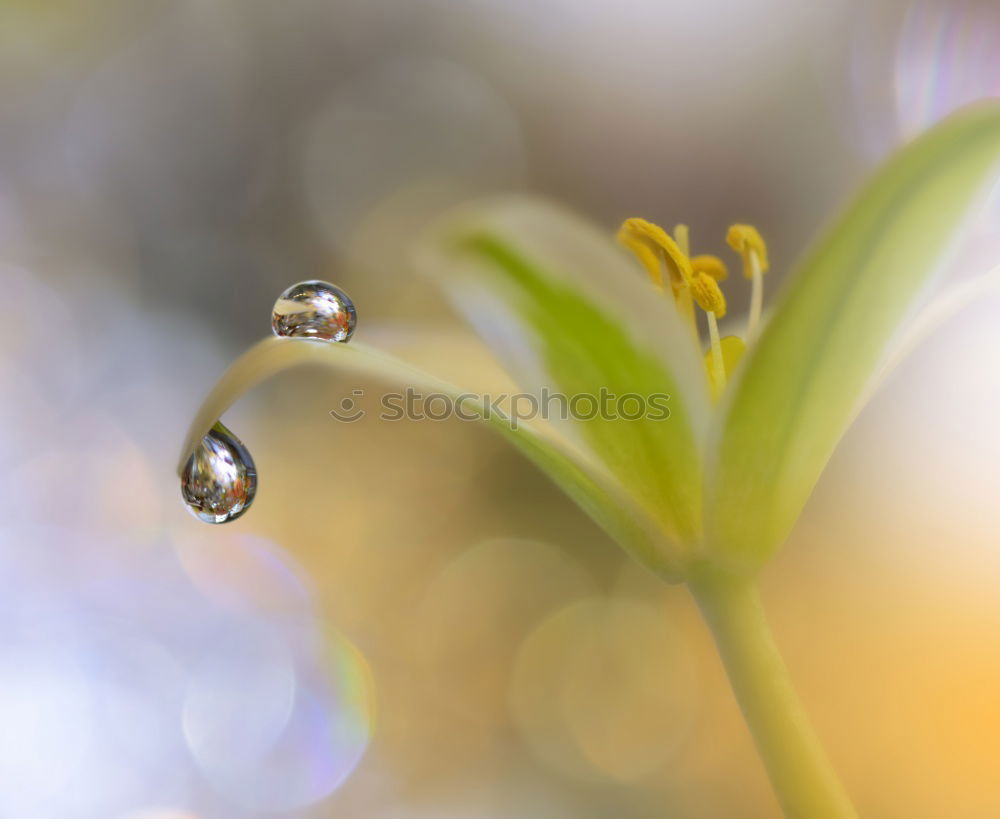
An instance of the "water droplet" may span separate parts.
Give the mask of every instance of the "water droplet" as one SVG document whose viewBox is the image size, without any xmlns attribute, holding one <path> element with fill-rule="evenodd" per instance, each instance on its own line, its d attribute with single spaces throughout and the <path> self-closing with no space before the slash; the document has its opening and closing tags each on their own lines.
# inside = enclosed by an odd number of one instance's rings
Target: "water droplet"
<svg viewBox="0 0 1000 819">
<path fill-rule="evenodd" d="M 311 280 L 291 286 L 280 295 L 273 308 L 272 323 L 273 332 L 279 336 L 312 338 L 326 341 L 345 342 L 350 339 L 356 324 L 356 308 L 347 294 L 336 286 L 323 281 Z"/>
<path fill-rule="evenodd" d="M 181 488 L 183 498 L 190 511 L 201 520 L 211 523 L 224 523 L 238 518 L 252 503 L 257 488 L 257 473 L 252 457 L 240 440 L 220 422 L 217 422 L 189 458 L 182 475 Z"/>
</svg>

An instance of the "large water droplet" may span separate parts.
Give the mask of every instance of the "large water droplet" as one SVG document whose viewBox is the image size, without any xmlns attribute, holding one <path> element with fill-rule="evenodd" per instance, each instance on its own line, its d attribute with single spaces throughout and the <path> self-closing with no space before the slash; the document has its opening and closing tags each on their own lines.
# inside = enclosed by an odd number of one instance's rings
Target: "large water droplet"
<svg viewBox="0 0 1000 819">
<path fill-rule="evenodd" d="M 223 523 L 236 519 L 251 505 L 257 488 L 257 472 L 252 457 L 240 440 L 220 422 L 217 422 L 189 458 L 182 475 L 181 490 L 183 498 L 190 511 L 201 520 L 211 523 Z"/>
<path fill-rule="evenodd" d="M 350 339 L 356 324 L 356 308 L 347 294 L 336 286 L 323 281 L 313 280 L 293 285 L 280 295 L 273 308 L 272 323 L 273 332 L 279 336 L 312 338 L 326 341 L 345 342 Z"/>
</svg>

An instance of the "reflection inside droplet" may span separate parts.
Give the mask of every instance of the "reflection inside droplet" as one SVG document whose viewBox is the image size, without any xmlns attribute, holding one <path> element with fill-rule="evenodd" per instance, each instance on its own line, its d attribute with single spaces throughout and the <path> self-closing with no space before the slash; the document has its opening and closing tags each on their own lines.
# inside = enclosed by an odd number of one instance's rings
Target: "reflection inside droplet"
<svg viewBox="0 0 1000 819">
<path fill-rule="evenodd" d="M 345 342 L 349 340 L 354 331 L 356 323 L 356 310 L 352 301 L 344 291 L 327 282 L 312 280 L 294 285 L 283 292 L 274 305 L 272 317 L 272 331 L 279 336 L 311 338 L 324 341 Z"/>
<path fill-rule="evenodd" d="M 190 511 L 201 520 L 211 523 L 223 523 L 236 519 L 251 505 L 257 488 L 257 473 L 252 457 L 239 439 L 221 423 L 217 422 L 191 455 L 183 471 L 181 483 L 182 496 Z"/>
</svg>

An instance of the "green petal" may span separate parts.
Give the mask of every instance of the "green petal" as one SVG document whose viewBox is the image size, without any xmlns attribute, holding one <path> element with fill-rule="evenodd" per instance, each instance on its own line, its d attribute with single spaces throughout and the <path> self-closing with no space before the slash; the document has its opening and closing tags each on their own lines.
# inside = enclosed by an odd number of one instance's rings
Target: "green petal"
<svg viewBox="0 0 1000 819">
<path fill-rule="evenodd" d="M 178 473 L 182 471 L 191 453 L 209 429 L 239 397 L 263 381 L 280 372 L 302 365 L 323 365 L 342 373 L 373 377 L 398 387 L 412 387 L 426 393 L 443 393 L 462 403 L 463 410 L 469 414 L 476 413 L 531 460 L 618 542 L 648 567 L 670 579 L 678 577 L 679 567 L 670 562 L 670 549 L 666 547 L 656 523 L 637 506 L 602 465 L 594 463 L 555 436 L 545 435 L 530 425 L 522 422 L 515 428 L 499 413 L 483 413 L 483 404 L 469 399 L 470 393 L 435 377 L 394 357 L 356 342 L 348 344 L 327 343 L 298 339 L 269 338 L 255 345 L 229 368 L 203 402 L 195 417 L 181 451 Z M 348 428 L 338 434 L 349 434 Z"/>
<path fill-rule="evenodd" d="M 612 240 L 610 234 L 592 227 L 559 208 L 524 197 L 510 197 L 479 203 L 448 219 L 428 243 L 418 261 L 429 274 L 442 282 L 447 293 L 525 388 L 537 396 L 544 388 L 568 396 L 616 396 L 637 394 L 650 403 L 655 395 L 668 395 L 669 418 L 658 417 L 655 409 L 641 419 L 601 418 L 568 420 L 561 426 L 603 463 L 684 551 L 700 538 L 701 445 L 709 412 L 708 392 L 699 352 L 671 302 L 652 287 L 638 267 Z M 589 403 L 580 397 L 578 409 Z"/>
<path fill-rule="evenodd" d="M 1000 105 L 984 104 L 958 113 L 895 155 L 876 174 L 853 205 L 818 244 L 782 294 L 773 317 L 747 356 L 728 397 L 728 411 L 719 435 L 717 460 L 709 464 L 705 516 L 709 551 L 741 566 L 756 566 L 766 560 L 787 536 L 884 357 L 897 326 L 911 313 L 957 232 L 993 177 L 991 173 L 1000 158 Z"/>
</svg>

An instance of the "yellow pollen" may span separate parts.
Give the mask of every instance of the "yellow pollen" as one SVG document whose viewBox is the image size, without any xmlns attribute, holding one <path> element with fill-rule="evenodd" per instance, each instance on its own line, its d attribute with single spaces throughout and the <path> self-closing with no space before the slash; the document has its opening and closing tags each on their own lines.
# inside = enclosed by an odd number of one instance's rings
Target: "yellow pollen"
<svg viewBox="0 0 1000 819">
<path fill-rule="evenodd" d="M 753 278 L 754 272 L 752 258 L 756 256 L 759 273 L 768 272 L 769 266 L 766 244 L 757 229 L 752 226 L 743 224 L 733 224 L 727 231 L 726 242 L 731 248 L 741 255 L 743 262 L 743 271 L 745 278 L 749 279 Z"/>
<path fill-rule="evenodd" d="M 721 289 L 715 279 L 707 273 L 702 272 L 693 278 L 691 284 L 692 293 L 695 301 L 701 309 L 708 313 L 714 314 L 718 318 L 724 317 L 726 313 L 726 301 Z"/>
<path fill-rule="evenodd" d="M 622 225 L 617 234 L 618 241 L 636 254 L 655 282 L 662 285 L 662 275 L 657 264 L 657 272 L 653 272 L 649 264 L 650 254 L 662 262 L 667 271 L 670 282 L 675 292 L 680 288 L 689 284 L 692 277 L 691 263 L 676 241 L 660 227 L 641 218 L 628 218 Z M 644 250 L 636 250 L 637 246 L 642 246 Z"/>
<path fill-rule="evenodd" d="M 689 231 L 685 224 L 676 225 L 672 236 L 655 224 L 640 218 L 629 218 L 623 223 L 617 234 L 618 241 L 635 255 L 659 289 L 665 289 L 668 279 L 678 310 L 690 326 L 695 342 L 700 344 L 694 309 L 695 304 L 705 311 L 709 342 L 705 363 L 713 397 L 718 398 L 724 388 L 727 377 L 743 352 L 743 341 L 735 337 L 720 338 L 718 321 L 727 314 L 727 302 L 718 282 L 728 279 L 728 268 L 720 258 L 706 254 L 690 258 Z M 754 228 L 744 225 L 733 225 L 728 232 L 727 242 L 743 256 L 745 270 L 754 281 L 755 297 L 759 303 L 762 272 L 767 269 L 767 253 L 763 240 Z M 751 315 L 753 323 L 754 307 L 752 302 Z"/>
<path fill-rule="evenodd" d="M 712 255 L 704 254 L 691 258 L 691 265 L 694 276 L 700 273 L 705 273 L 717 281 L 725 281 L 728 277 L 728 271 L 726 265 L 719 257 Z"/>
</svg>

